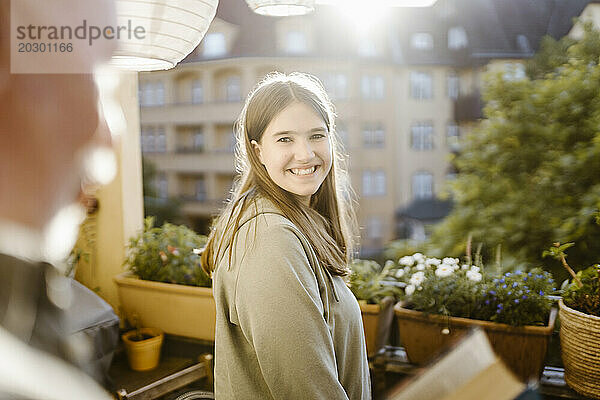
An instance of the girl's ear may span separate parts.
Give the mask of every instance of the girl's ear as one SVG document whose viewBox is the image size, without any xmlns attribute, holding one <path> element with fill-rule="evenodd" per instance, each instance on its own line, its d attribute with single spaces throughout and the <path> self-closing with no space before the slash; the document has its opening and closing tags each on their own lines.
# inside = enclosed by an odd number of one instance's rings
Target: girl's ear
<svg viewBox="0 0 600 400">
<path fill-rule="evenodd" d="M 257 140 L 251 140 L 251 144 L 254 151 L 260 162 L 264 165 L 264 163 L 262 159 L 262 155 L 261 146 L 255 141 Z"/>
</svg>

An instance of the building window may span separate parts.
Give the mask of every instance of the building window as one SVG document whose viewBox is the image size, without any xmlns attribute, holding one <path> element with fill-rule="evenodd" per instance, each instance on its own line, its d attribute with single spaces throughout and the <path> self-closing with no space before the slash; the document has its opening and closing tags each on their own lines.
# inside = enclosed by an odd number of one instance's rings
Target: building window
<svg viewBox="0 0 600 400">
<path fill-rule="evenodd" d="M 412 182 L 412 190 L 414 199 L 428 199 L 433 197 L 433 175 L 428 172 L 418 172 L 413 175 Z"/>
<path fill-rule="evenodd" d="M 201 152 L 205 150 L 205 137 L 203 131 L 200 129 L 196 129 L 193 133 L 193 149 L 198 152 Z"/>
<path fill-rule="evenodd" d="M 459 127 L 456 123 L 452 122 L 447 125 L 446 134 L 446 139 L 447 145 L 450 149 L 455 150 L 457 150 L 459 145 L 459 141 L 460 133 Z"/>
<path fill-rule="evenodd" d="M 140 84 L 139 92 L 138 92 L 140 104 L 142 106 L 156 106 L 165 104 L 165 93 L 164 86 L 163 82 L 147 82 Z"/>
<path fill-rule="evenodd" d="M 326 74 L 322 77 L 323 84 L 327 92 L 332 100 L 344 100 L 348 98 L 348 93 L 347 89 L 348 85 L 347 77 L 345 74 L 337 73 L 332 73 Z"/>
<path fill-rule="evenodd" d="M 412 98 L 418 100 L 431 99 L 433 95 L 433 79 L 431 73 L 417 72 L 410 72 L 410 92 Z"/>
<path fill-rule="evenodd" d="M 145 126 L 141 128 L 141 136 L 142 152 L 147 153 L 166 152 L 166 137 L 165 128 L 163 127 Z"/>
<path fill-rule="evenodd" d="M 203 40 L 204 47 L 203 52 L 203 56 L 207 58 L 214 58 L 224 56 L 226 53 L 226 47 L 225 34 L 218 32 L 212 33 L 207 33 Z"/>
<path fill-rule="evenodd" d="M 516 40 L 517 46 L 519 50 L 525 53 L 530 53 L 533 51 L 530 44 L 529 40 L 525 35 L 521 34 L 518 34 Z"/>
<path fill-rule="evenodd" d="M 285 36 L 285 51 L 290 54 L 306 54 L 308 51 L 308 44 L 306 35 L 304 32 L 296 31 L 288 31 Z"/>
<path fill-rule="evenodd" d="M 206 187 L 206 183 L 204 178 L 197 178 L 195 184 L 195 200 L 199 201 L 201 202 L 206 201 L 207 196 Z"/>
<path fill-rule="evenodd" d="M 447 94 L 450 99 L 454 99 L 454 100 L 458 98 L 460 91 L 460 80 L 458 76 L 454 73 L 450 73 L 447 77 Z"/>
<path fill-rule="evenodd" d="M 462 26 L 453 27 L 448 30 L 448 48 L 455 50 L 467 47 L 468 41 L 466 32 Z"/>
<path fill-rule="evenodd" d="M 363 143 L 364 147 L 380 148 L 384 146 L 385 142 L 385 133 L 383 127 L 380 125 L 365 125 L 362 131 L 363 139 Z"/>
<path fill-rule="evenodd" d="M 203 86 L 201 81 L 199 80 L 193 80 L 192 83 L 191 91 L 192 91 L 191 95 L 192 103 L 194 104 L 198 104 L 203 103 L 204 99 Z"/>
<path fill-rule="evenodd" d="M 155 185 L 158 197 L 162 199 L 166 199 L 168 196 L 168 183 L 167 176 L 164 174 L 159 174 L 156 178 Z"/>
<path fill-rule="evenodd" d="M 363 99 L 372 100 L 380 100 L 384 98 L 385 94 L 385 90 L 384 79 L 382 76 L 374 75 L 363 75 L 361 79 L 361 92 Z"/>
<path fill-rule="evenodd" d="M 415 49 L 424 50 L 429 50 L 433 49 L 433 36 L 429 33 L 420 32 L 422 33 L 413 33 L 411 36 L 411 47 Z"/>
<path fill-rule="evenodd" d="M 386 178 L 384 170 L 367 170 L 363 172 L 362 181 L 363 185 L 362 190 L 364 196 L 384 196 L 386 193 Z"/>
<path fill-rule="evenodd" d="M 412 125 L 411 130 L 411 137 L 412 141 L 411 145 L 412 149 L 417 150 L 432 150 L 434 145 L 433 140 L 433 126 L 431 122 L 419 122 Z"/>
<path fill-rule="evenodd" d="M 382 239 L 383 237 L 383 228 L 381 219 L 378 217 L 371 217 L 367 219 L 367 234 L 368 238 L 377 240 L 378 239 Z"/>
<path fill-rule="evenodd" d="M 226 79 L 225 86 L 225 100 L 228 102 L 236 102 L 241 101 L 241 84 L 239 76 L 231 76 Z"/>
</svg>

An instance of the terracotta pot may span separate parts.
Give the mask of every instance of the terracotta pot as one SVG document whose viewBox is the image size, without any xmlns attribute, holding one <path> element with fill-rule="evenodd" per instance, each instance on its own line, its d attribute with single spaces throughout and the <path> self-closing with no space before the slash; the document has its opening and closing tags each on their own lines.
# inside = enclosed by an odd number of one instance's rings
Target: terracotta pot
<svg viewBox="0 0 600 400">
<path fill-rule="evenodd" d="M 215 333 L 216 307 L 211 288 L 198 287 L 142 280 L 130 273 L 126 272 L 114 277 L 118 289 L 120 304 L 125 316 L 131 320 L 134 315 L 138 317 L 142 326 L 150 326 L 158 328 L 168 334 L 189 337 L 214 342 Z"/>
<path fill-rule="evenodd" d="M 140 328 L 142 329 L 130 331 L 122 335 L 122 339 L 126 347 L 129 364 L 132 369 L 138 371 L 145 371 L 153 369 L 158 365 L 160 357 L 160 353 L 164 337 L 163 333 L 160 329 L 154 328 Z M 138 334 L 149 337 L 142 340 L 135 340 Z"/>
<path fill-rule="evenodd" d="M 430 362 L 471 328 L 478 327 L 482 328 L 486 333 L 494 350 L 502 359 L 518 378 L 525 382 L 531 377 L 538 378 L 543 370 L 548 344 L 553 330 L 557 312 L 555 308 L 551 310 L 547 326 L 527 326 L 515 327 L 510 325 L 471 319 L 428 314 L 404 308 L 399 303 L 395 308 L 395 313 L 398 319 L 398 327 L 401 341 L 411 362 L 422 365 Z"/>
<path fill-rule="evenodd" d="M 568 385 L 581 394 L 595 398 L 600 400 L 600 317 L 583 313 L 566 306 L 560 298 L 559 305 L 561 350 L 565 373 L 565 380 Z"/>
<path fill-rule="evenodd" d="M 361 311 L 366 343 L 368 358 L 376 355 L 387 343 L 389 337 L 393 316 L 393 309 L 394 301 L 392 297 L 383 299 L 382 304 L 368 304 L 364 301 L 359 301 Z"/>
</svg>

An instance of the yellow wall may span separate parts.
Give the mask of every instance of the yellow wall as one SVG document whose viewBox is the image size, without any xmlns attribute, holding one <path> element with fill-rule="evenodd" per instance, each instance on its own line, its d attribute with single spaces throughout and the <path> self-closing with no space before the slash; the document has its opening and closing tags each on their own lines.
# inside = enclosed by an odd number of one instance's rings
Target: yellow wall
<svg viewBox="0 0 600 400">
<path fill-rule="evenodd" d="M 95 241 L 90 248 L 84 249 L 90 256 L 90 263 L 82 262 L 76 273 L 76 279 L 95 291 L 118 311 L 119 302 L 116 287 L 112 278 L 123 270 L 122 266 L 125 256 L 125 245 L 130 237 L 138 232 L 143 227 L 143 203 L 139 122 L 139 109 L 137 97 L 137 73 L 113 72 L 113 80 L 108 85 L 100 87 L 101 97 L 106 97 L 108 102 L 121 105 L 123 116 L 119 119 L 119 108 L 109 107 L 103 99 L 105 113 L 116 113 L 108 116 L 109 121 L 115 118 L 125 124 L 121 126 L 117 125 L 110 126 L 113 133 L 113 143 L 117 159 L 118 169 L 115 179 L 108 185 L 98 190 L 99 211 L 84 227 L 92 230 L 89 234 L 95 235 Z M 79 240 L 80 244 L 85 247 L 85 240 Z M 112 86 L 114 91 L 110 93 Z"/>
</svg>

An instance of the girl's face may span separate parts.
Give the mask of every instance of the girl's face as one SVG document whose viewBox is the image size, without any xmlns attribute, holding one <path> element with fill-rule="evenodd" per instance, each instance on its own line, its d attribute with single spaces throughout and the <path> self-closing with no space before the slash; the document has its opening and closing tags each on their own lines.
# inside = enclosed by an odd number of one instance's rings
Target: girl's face
<svg viewBox="0 0 600 400">
<path fill-rule="evenodd" d="M 305 204 L 309 205 L 311 196 L 318 190 L 331 169 L 332 161 L 330 136 L 325 123 L 319 114 L 309 106 L 303 103 L 294 102 L 278 114 L 268 125 L 259 143 L 252 141 L 253 147 L 260 161 L 265 167 L 271 179 L 281 188 L 300 197 Z"/>
</svg>

